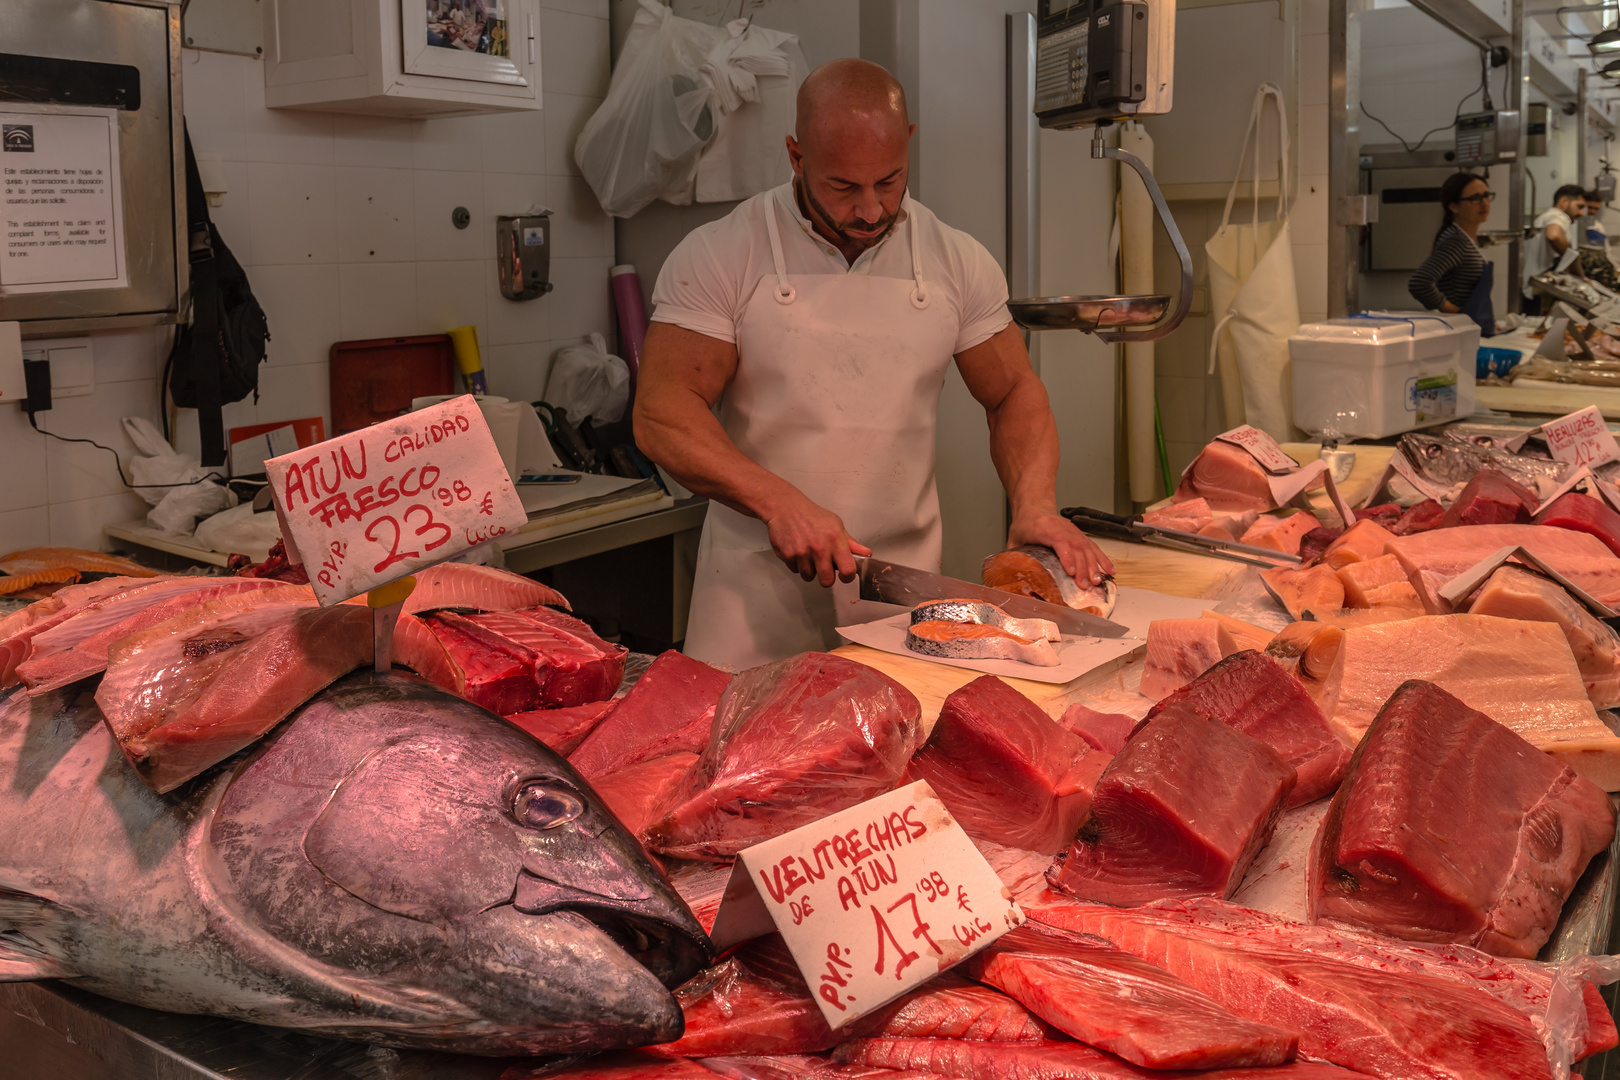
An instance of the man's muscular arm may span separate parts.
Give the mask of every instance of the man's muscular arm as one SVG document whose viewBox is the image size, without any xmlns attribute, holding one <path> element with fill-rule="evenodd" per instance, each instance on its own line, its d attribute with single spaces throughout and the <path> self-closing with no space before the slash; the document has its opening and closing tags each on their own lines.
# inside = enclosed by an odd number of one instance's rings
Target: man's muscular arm
<svg viewBox="0 0 1620 1080">
<path fill-rule="evenodd" d="M 765 522 L 774 552 L 801 577 L 830 587 L 835 576 L 849 582 L 856 573 L 853 555 L 871 555 L 871 550 L 849 537 L 839 516 L 817 505 L 791 484 L 749 459 L 730 439 L 710 410 L 735 375 L 739 358 L 734 344 L 666 323 L 654 322 L 649 329 L 639 373 L 633 419 L 636 442 L 641 450 L 692 491 Z"/>
</svg>

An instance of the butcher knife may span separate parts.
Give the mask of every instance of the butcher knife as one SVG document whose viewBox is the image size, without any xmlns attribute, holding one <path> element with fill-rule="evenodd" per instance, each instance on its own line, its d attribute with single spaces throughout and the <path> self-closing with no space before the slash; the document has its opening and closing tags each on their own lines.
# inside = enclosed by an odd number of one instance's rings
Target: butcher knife
<svg viewBox="0 0 1620 1080">
<path fill-rule="evenodd" d="M 1127 627 L 1093 614 L 886 561 L 875 557 L 857 558 L 861 599 L 913 607 L 927 601 L 962 598 L 986 601 L 1016 617 L 1045 619 L 1057 624 L 1061 632 L 1076 635 L 1113 638 L 1127 635 Z"/>
</svg>

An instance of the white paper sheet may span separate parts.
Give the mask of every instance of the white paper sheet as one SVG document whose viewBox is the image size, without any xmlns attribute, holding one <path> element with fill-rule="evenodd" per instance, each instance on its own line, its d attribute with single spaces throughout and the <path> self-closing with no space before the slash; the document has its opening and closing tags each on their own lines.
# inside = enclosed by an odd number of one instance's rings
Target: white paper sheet
<svg viewBox="0 0 1620 1080">
<path fill-rule="evenodd" d="M 0 292 L 13 294 L 126 287 L 127 283 L 121 204 L 117 110 L 61 107 L 21 108 L 14 106 L 0 112 L 0 168 L 4 237 L 0 237 Z"/>
</svg>

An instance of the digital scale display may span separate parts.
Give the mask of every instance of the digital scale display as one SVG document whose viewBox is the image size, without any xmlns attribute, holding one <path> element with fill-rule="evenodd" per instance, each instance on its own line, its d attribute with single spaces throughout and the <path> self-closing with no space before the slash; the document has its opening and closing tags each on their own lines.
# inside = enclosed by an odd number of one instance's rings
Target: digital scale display
<svg viewBox="0 0 1620 1080">
<path fill-rule="evenodd" d="M 1133 104 L 1144 100 L 1147 36 L 1147 4 L 1142 0 L 1041 0 L 1038 7 L 1034 110 L 1044 126 L 1066 127 L 1134 113 Z"/>
</svg>

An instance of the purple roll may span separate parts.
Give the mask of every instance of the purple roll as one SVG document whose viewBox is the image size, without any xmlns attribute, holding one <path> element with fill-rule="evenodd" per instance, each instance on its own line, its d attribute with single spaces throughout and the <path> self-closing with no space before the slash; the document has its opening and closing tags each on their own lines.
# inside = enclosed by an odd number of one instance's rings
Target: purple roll
<svg viewBox="0 0 1620 1080">
<path fill-rule="evenodd" d="M 634 392 L 647 326 L 647 319 L 643 303 L 639 277 L 633 264 L 622 264 L 610 268 L 610 283 L 618 318 L 620 350 L 629 370 L 631 392 Z"/>
</svg>

